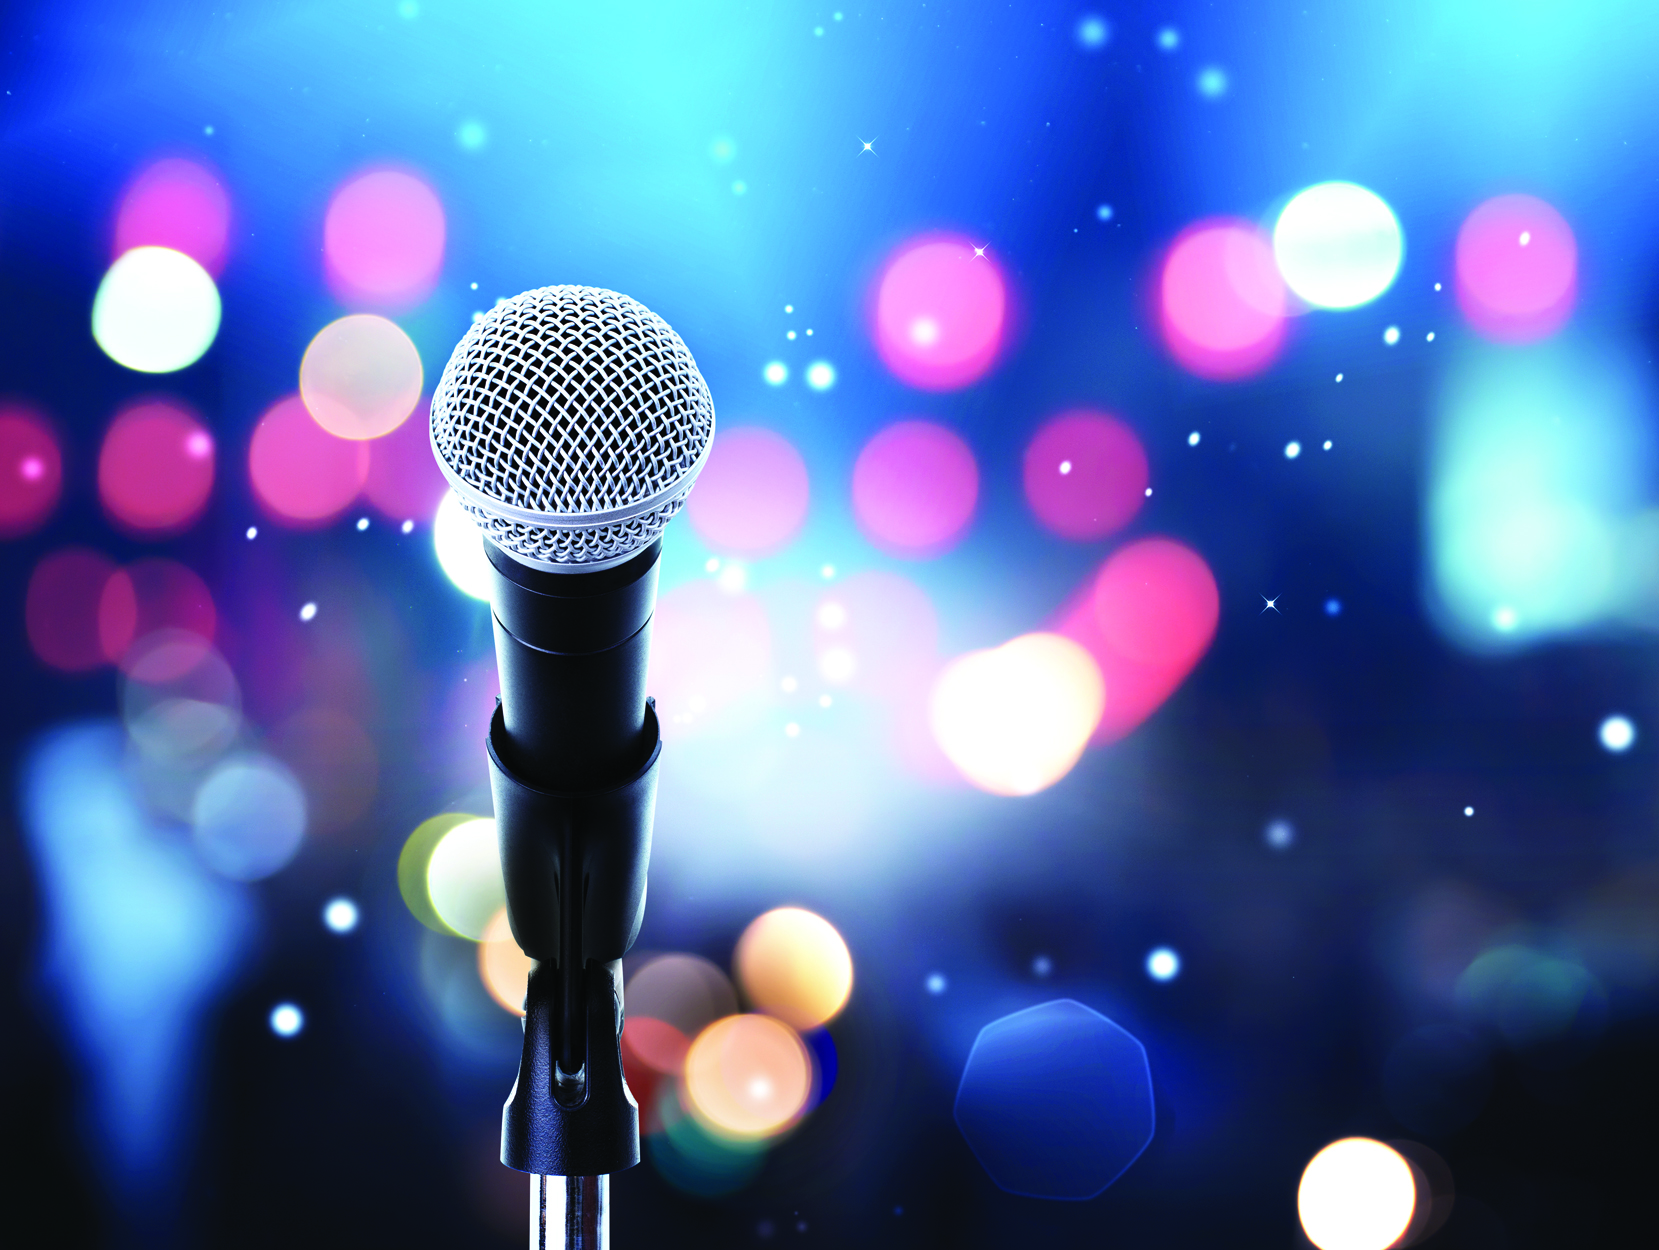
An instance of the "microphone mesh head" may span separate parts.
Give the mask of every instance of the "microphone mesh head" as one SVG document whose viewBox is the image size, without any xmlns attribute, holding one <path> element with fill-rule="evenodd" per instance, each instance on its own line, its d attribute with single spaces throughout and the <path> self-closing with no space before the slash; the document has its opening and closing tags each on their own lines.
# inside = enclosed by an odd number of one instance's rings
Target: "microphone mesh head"
<svg viewBox="0 0 1659 1250">
<path fill-rule="evenodd" d="M 627 296 L 594 287 L 552 286 L 523 293 L 485 313 L 459 341 L 433 393 L 430 439 L 441 470 L 492 541 L 522 563 L 560 571 L 590 571 L 619 564 L 655 540 L 683 503 L 712 445 L 715 417 L 710 393 L 683 341 L 661 318 Z"/>
</svg>

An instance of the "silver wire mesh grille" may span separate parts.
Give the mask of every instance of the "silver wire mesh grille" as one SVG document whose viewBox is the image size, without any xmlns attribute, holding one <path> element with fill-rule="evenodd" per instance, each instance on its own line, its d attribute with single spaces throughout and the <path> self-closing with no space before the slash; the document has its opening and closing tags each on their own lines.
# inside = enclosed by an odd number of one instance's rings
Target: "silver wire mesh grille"
<svg viewBox="0 0 1659 1250">
<path fill-rule="evenodd" d="M 715 421 L 711 395 L 682 339 L 659 317 L 629 297 L 594 287 L 556 286 L 532 290 L 499 304 L 473 325 L 454 350 L 433 394 L 430 437 L 439 463 L 465 506 L 503 550 L 532 564 L 602 566 L 619 562 L 655 539 L 684 502 L 711 444 Z"/>
</svg>

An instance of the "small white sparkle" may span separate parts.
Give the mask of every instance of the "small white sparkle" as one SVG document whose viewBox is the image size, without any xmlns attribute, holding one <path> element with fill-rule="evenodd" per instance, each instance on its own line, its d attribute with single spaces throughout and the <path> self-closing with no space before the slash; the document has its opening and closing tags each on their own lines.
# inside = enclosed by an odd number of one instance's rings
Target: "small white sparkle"
<svg viewBox="0 0 1659 1250">
<path fill-rule="evenodd" d="M 861 147 L 860 154 L 867 152 L 873 155 L 880 155 L 874 152 L 873 145 L 875 141 L 874 139 L 867 141 L 860 139 Z"/>
<path fill-rule="evenodd" d="M 1464 817 L 1471 817 L 1475 814 L 1475 810 L 1473 806 L 1466 806 L 1463 810 Z"/>
<path fill-rule="evenodd" d="M 318 610 L 316 602 L 306 602 L 299 611 L 299 617 L 302 622 L 308 622 L 315 618 Z"/>
<path fill-rule="evenodd" d="M 1069 475 L 1073 467 L 1071 460 L 1062 460 L 1059 465 L 1059 473 L 1062 475 Z"/>
<path fill-rule="evenodd" d="M 1383 339 L 1386 345 L 1391 346 L 1395 345 L 1399 342 L 1400 336 L 1400 330 L 1398 326 L 1391 325 L 1384 330 Z"/>
<path fill-rule="evenodd" d="M 1270 599 L 1263 594 L 1264 607 L 1260 610 L 1263 614 L 1270 609 L 1282 615 L 1281 611 L 1277 605 L 1278 600 L 1282 595 L 1274 597 Z"/>
<path fill-rule="evenodd" d="M 1153 488 L 1147 487 L 1145 490 L 1145 497 L 1151 497 L 1153 493 Z"/>
<path fill-rule="evenodd" d="M 1519 246 L 1524 247 L 1529 245 L 1531 241 L 1531 236 L 1530 231 L 1523 231 L 1519 237 Z"/>
<path fill-rule="evenodd" d="M 413 519 L 406 519 L 402 524 L 400 528 L 402 533 L 406 535 L 412 533 L 415 525 Z"/>
<path fill-rule="evenodd" d="M 1332 449 L 1333 444 L 1332 440 L 1325 440 L 1323 444 L 1323 450 L 1328 451 Z"/>
<path fill-rule="evenodd" d="M 369 527 L 370 523 L 369 518 L 365 516 L 358 519 L 356 523 L 356 529 L 360 532 L 366 531 Z"/>
<path fill-rule="evenodd" d="M 247 540 L 252 541 L 257 537 L 258 531 L 257 526 L 249 526 L 246 531 L 246 536 Z"/>
<path fill-rule="evenodd" d="M 1284 454 L 1287 459 L 1296 459 L 1301 453 L 1302 448 L 1299 441 L 1293 440 L 1285 444 Z"/>
<path fill-rule="evenodd" d="M 1426 342 L 1433 342 L 1436 336 L 1434 331 L 1429 331 L 1426 336 Z"/>
<path fill-rule="evenodd" d="M 977 258 L 981 258 L 985 257 L 987 245 L 976 245 L 974 248 L 974 253 Z"/>
<path fill-rule="evenodd" d="M 1344 380 L 1344 373 L 1338 373 L 1335 377 L 1335 382 L 1340 383 Z"/>
</svg>

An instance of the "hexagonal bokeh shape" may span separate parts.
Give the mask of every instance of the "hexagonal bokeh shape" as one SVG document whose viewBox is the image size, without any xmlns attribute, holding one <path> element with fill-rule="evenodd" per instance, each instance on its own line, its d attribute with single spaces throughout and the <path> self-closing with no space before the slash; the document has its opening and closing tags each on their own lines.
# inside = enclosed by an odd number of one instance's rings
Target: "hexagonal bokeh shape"
<svg viewBox="0 0 1659 1250">
<path fill-rule="evenodd" d="M 1074 1000 L 1060 999 L 1008 1015 L 982 1028 L 964 1067 L 955 1106 L 956 1121 L 979 1161 L 998 1187 L 1020 1196 L 1081 1201 L 1098 1195 L 1122 1175 L 1152 1140 L 1155 1122 L 1151 1078 L 1145 1049 L 1135 1037 L 1101 1014 Z"/>
</svg>

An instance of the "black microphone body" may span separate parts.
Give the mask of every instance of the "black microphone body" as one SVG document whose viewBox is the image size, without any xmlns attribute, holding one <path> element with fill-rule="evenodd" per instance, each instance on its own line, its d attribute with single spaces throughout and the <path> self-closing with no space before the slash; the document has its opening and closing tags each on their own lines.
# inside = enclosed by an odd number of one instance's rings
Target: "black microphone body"
<svg viewBox="0 0 1659 1250">
<path fill-rule="evenodd" d="M 503 1115 L 502 1162 L 540 1175 L 595 1176 L 623 1170 L 639 1160 L 638 1112 L 620 1069 L 621 958 L 632 945 L 642 920 L 660 742 L 654 709 L 644 694 L 660 552 L 660 540 L 618 567 L 591 573 L 551 573 L 527 567 L 485 542 L 493 571 L 491 600 L 502 698 L 489 737 L 492 781 L 510 924 L 520 948 L 537 962 L 527 987 L 524 1047 L 519 1076 Z"/>
</svg>

